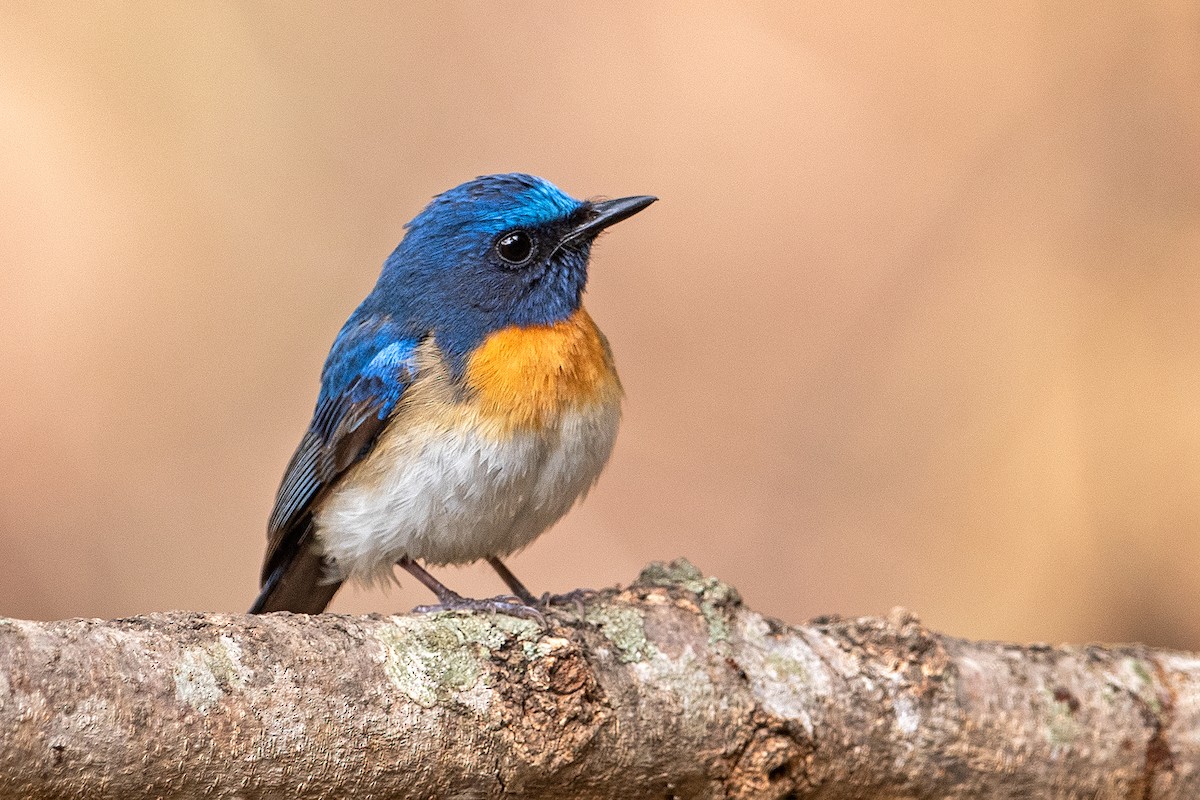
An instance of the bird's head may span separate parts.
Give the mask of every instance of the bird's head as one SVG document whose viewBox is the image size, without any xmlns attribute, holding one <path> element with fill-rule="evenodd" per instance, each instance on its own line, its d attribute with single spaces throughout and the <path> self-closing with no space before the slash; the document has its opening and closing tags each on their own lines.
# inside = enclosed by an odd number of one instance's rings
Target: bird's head
<svg viewBox="0 0 1200 800">
<path fill-rule="evenodd" d="M 433 330 L 439 343 L 452 357 L 461 358 L 490 332 L 508 327 L 550 324 L 564 319 L 579 308 L 586 281 L 591 244 L 601 231 L 649 206 L 657 198 L 641 196 L 602 201 L 575 200 L 542 178 L 514 173 L 480 177 L 438 195 L 408 225 L 405 237 L 385 264 L 379 283 L 367 302 L 371 310 L 390 314 L 417 335 Z"/>
</svg>

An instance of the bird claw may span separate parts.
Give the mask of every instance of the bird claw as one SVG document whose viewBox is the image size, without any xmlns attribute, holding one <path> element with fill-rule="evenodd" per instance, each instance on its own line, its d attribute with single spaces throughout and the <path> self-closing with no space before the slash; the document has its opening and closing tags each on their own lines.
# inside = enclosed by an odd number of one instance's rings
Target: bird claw
<svg viewBox="0 0 1200 800">
<path fill-rule="evenodd" d="M 555 606 L 572 605 L 581 616 L 585 611 L 584 602 L 597 594 L 597 590 L 585 588 L 578 588 L 566 593 L 556 594 L 544 593 L 538 601 L 540 607 L 549 609 Z"/>
<path fill-rule="evenodd" d="M 485 599 L 456 598 L 438 604 L 417 606 L 412 610 L 417 613 L 431 613 L 451 611 L 464 611 L 493 613 L 533 620 L 545 627 L 546 621 L 541 611 L 522 602 L 516 596 L 501 596 Z"/>
</svg>

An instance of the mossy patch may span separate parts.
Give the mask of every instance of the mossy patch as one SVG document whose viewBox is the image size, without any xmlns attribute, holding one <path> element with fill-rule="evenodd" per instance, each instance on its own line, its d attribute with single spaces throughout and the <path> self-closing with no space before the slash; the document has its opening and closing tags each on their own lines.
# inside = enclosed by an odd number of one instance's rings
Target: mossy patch
<svg viewBox="0 0 1200 800">
<path fill-rule="evenodd" d="M 705 599 L 700 606 L 701 612 L 705 619 L 708 631 L 709 644 L 714 645 L 727 640 L 730 632 L 728 619 L 719 606 Z"/>
<path fill-rule="evenodd" d="M 645 633 L 644 619 L 639 611 L 632 607 L 613 605 L 615 606 L 594 606 L 588 609 L 585 619 L 589 622 L 598 626 L 603 634 L 617 647 L 619 660 L 623 663 L 642 661 L 655 655 L 657 650 L 648 640 Z"/>
<path fill-rule="evenodd" d="M 678 558 L 668 563 L 660 562 L 652 562 L 641 571 L 635 583 L 641 585 L 671 587 L 678 587 L 709 598 L 715 602 L 737 603 L 741 601 L 736 589 L 715 578 L 706 576 L 685 558 Z"/>
<path fill-rule="evenodd" d="M 701 612 L 705 619 L 708 630 L 710 644 L 716 644 L 727 640 L 730 632 L 727 608 L 741 604 L 741 599 L 736 589 L 714 577 L 706 576 L 685 558 L 678 558 L 668 563 L 653 562 L 641 571 L 635 585 L 680 588 L 697 595 Z"/>
<path fill-rule="evenodd" d="M 419 618 L 393 617 L 391 625 L 382 628 L 375 634 L 383 649 L 385 673 L 394 687 L 419 705 L 427 708 L 446 702 L 455 702 L 482 711 L 490 700 L 491 688 L 482 680 L 488 671 L 487 662 L 491 655 L 511 640 L 533 643 L 539 638 L 541 630 L 533 621 L 502 615 L 463 614 L 448 612 Z"/>
<path fill-rule="evenodd" d="M 464 641 L 482 645 L 490 653 L 503 647 L 509 639 L 526 642 L 536 642 L 543 631 L 538 624 L 532 620 L 501 614 L 492 614 L 458 613 L 450 612 L 432 616 L 438 624 L 456 632 Z"/>
</svg>

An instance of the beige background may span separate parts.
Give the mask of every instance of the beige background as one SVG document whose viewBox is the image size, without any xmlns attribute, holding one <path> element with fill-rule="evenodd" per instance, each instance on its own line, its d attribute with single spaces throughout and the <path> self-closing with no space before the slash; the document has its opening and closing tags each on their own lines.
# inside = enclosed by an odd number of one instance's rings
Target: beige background
<svg viewBox="0 0 1200 800">
<path fill-rule="evenodd" d="M 574 195 L 656 193 L 663 202 L 608 235 L 596 252 L 588 306 L 614 344 L 629 400 L 616 456 L 590 500 L 511 565 L 537 591 L 630 580 L 646 560 L 682 555 L 739 586 L 754 606 L 794 621 L 822 612 L 877 613 L 901 603 L 953 634 L 1024 639 L 1137 639 L 1200 648 L 1200 6 L 1193 2 L 894 3 L 688 3 L 598 5 L 584 16 L 561 4 L 382 4 L 206 3 L 5 6 L 0 13 L 0 511 L 0 614 L 36 618 L 127 615 L 156 609 L 243 609 L 253 597 L 273 490 L 311 412 L 320 364 L 340 323 L 371 285 L 406 222 L 432 194 L 481 173 L 522 169 L 546 176 Z M 337 611 L 403 610 L 430 597 L 410 582 L 391 594 L 344 592 Z M 439 573 L 461 591 L 490 595 L 502 587 L 483 567 Z"/>
</svg>

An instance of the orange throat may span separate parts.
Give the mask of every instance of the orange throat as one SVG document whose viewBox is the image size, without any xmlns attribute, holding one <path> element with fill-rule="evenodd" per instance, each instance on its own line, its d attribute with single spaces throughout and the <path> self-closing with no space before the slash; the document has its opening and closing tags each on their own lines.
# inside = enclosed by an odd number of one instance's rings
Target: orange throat
<svg viewBox="0 0 1200 800">
<path fill-rule="evenodd" d="M 582 307 L 565 320 L 551 325 L 506 328 L 490 334 L 468 359 L 465 376 L 468 389 L 474 392 L 479 413 L 498 422 L 508 429 L 537 429 L 555 420 L 565 411 L 620 401 L 621 389 L 606 340 Z"/>
</svg>

